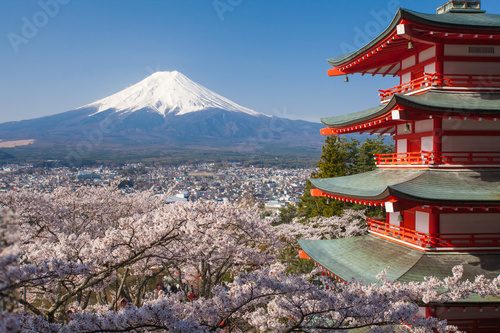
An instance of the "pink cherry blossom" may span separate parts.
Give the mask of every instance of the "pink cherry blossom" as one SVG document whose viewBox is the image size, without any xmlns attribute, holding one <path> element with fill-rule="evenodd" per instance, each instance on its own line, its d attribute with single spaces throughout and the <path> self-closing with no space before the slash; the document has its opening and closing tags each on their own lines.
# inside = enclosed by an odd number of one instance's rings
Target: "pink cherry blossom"
<svg viewBox="0 0 500 333">
<path fill-rule="evenodd" d="M 320 239 L 357 236 L 366 232 L 363 212 L 347 210 L 343 216 L 274 226 L 272 219 L 263 219 L 257 207 L 226 203 L 200 202 L 167 205 L 158 197 L 149 192 L 126 194 L 107 188 L 62 188 L 52 193 L 12 192 L 0 194 L 0 332 L 147 332 L 151 331 L 188 332 L 245 331 L 276 332 L 340 330 L 367 327 L 376 332 L 410 324 L 416 332 L 453 331 L 445 322 L 417 316 L 420 303 L 455 301 L 473 294 L 481 296 L 500 296 L 500 278 L 490 280 L 480 275 L 473 281 L 463 280 L 461 267 L 455 267 L 448 278 L 441 280 L 431 277 L 422 282 L 404 283 L 388 281 L 382 271 L 376 284 L 365 284 L 355 281 L 345 284 L 335 282 L 314 271 L 305 275 L 290 274 L 281 254 L 300 238 Z"/>
</svg>

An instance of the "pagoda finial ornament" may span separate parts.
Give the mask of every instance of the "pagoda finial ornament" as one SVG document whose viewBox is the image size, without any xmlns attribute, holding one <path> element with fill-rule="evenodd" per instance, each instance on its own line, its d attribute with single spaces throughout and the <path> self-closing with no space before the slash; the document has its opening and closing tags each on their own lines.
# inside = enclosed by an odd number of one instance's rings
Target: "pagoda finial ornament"
<svg viewBox="0 0 500 333">
<path fill-rule="evenodd" d="M 485 13 L 481 9 L 481 0 L 448 0 L 448 2 L 441 6 L 437 8 L 436 12 L 437 14 L 454 13 Z"/>
</svg>

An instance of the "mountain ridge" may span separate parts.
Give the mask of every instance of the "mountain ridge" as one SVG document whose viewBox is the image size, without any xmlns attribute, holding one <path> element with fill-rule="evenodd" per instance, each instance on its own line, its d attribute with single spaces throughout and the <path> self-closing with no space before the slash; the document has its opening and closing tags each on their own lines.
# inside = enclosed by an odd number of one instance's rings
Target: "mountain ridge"
<svg viewBox="0 0 500 333">
<path fill-rule="evenodd" d="M 146 152 L 153 147 L 167 151 L 174 149 L 205 149 L 211 151 L 247 151 L 262 152 L 293 148 L 320 151 L 323 140 L 319 134 L 320 124 L 266 115 L 240 105 L 192 81 L 180 72 L 158 72 L 120 91 L 74 110 L 35 119 L 0 124 L 0 140 L 35 140 L 34 144 L 25 149 L 46 149 L 63 146 L 70 150 L 83 146 L 88 147 L 87 151 L 112 149 L 126 155 L 131 147 Z"/>
</svg>

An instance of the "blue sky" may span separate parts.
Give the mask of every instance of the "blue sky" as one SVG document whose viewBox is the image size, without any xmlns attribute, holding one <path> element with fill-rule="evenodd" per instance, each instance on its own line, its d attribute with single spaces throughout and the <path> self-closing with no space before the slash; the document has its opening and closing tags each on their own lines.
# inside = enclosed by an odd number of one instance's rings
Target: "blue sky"
<svg viewBox="0 0 500 333">
<path fill-rule="evenodd" d="M 378 104 L 377 89 L 391 87 L 395 82 L 394 78 L 353 77 L 347 85 L 341 78 L 330 78 L 325 74 L 328 67 L 325 59 L 340 54 L 350 48 L 359 47 L 369 37 L 374 37 L 390 22 L 397 6 L 431 13 L 446 0 L 353 0 L 349 1 L 317 0 L 68 0 L 1 0 L 0 8 L 0 122 L 37 117 L 66 111 L 94 101 L 124 88 L 159 70 L 179 70 L 195 81 L 243 105 L 264 113 L 316 121 L 323 116 L 358 111 Z M 492 13 L 500 13 L 500 1 L 483 0 L 483 8 Z"/>
</svg>

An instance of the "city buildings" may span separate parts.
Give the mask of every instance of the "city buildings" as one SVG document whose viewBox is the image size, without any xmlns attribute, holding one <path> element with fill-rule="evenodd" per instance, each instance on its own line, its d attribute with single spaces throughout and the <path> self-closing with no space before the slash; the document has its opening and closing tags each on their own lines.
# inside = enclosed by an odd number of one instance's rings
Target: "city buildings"
<svg viewBox="0 0 500 333">
<path fill-rule="evenodd" d="M 220 202 L 229 201 L 233 202 L 243 200 L 276 209 L 285 205 L 296 203 L 302 194 L 307 177 L 311 174 L 312 169 L 300 168 L 256 167 L 242 165 L 238 163 L 221 164 L 209 163 L 191 165 L 169 166 L 149 166 L 138 163 L 119 166 L 111 166 L 72 168 L 66 167 L 41 167 L 30 165 L 6 165 L 0 168 L 0 191 L 27 189 L 35 191 L 49 192 L 61 186 L 79 187 L 84 186 L 112 186 L 127 192 L 134 191 L 150 190 L 159 195 L 164 196 L 167 203 L 182 201 L 208 200 Z"/>
</svg>

